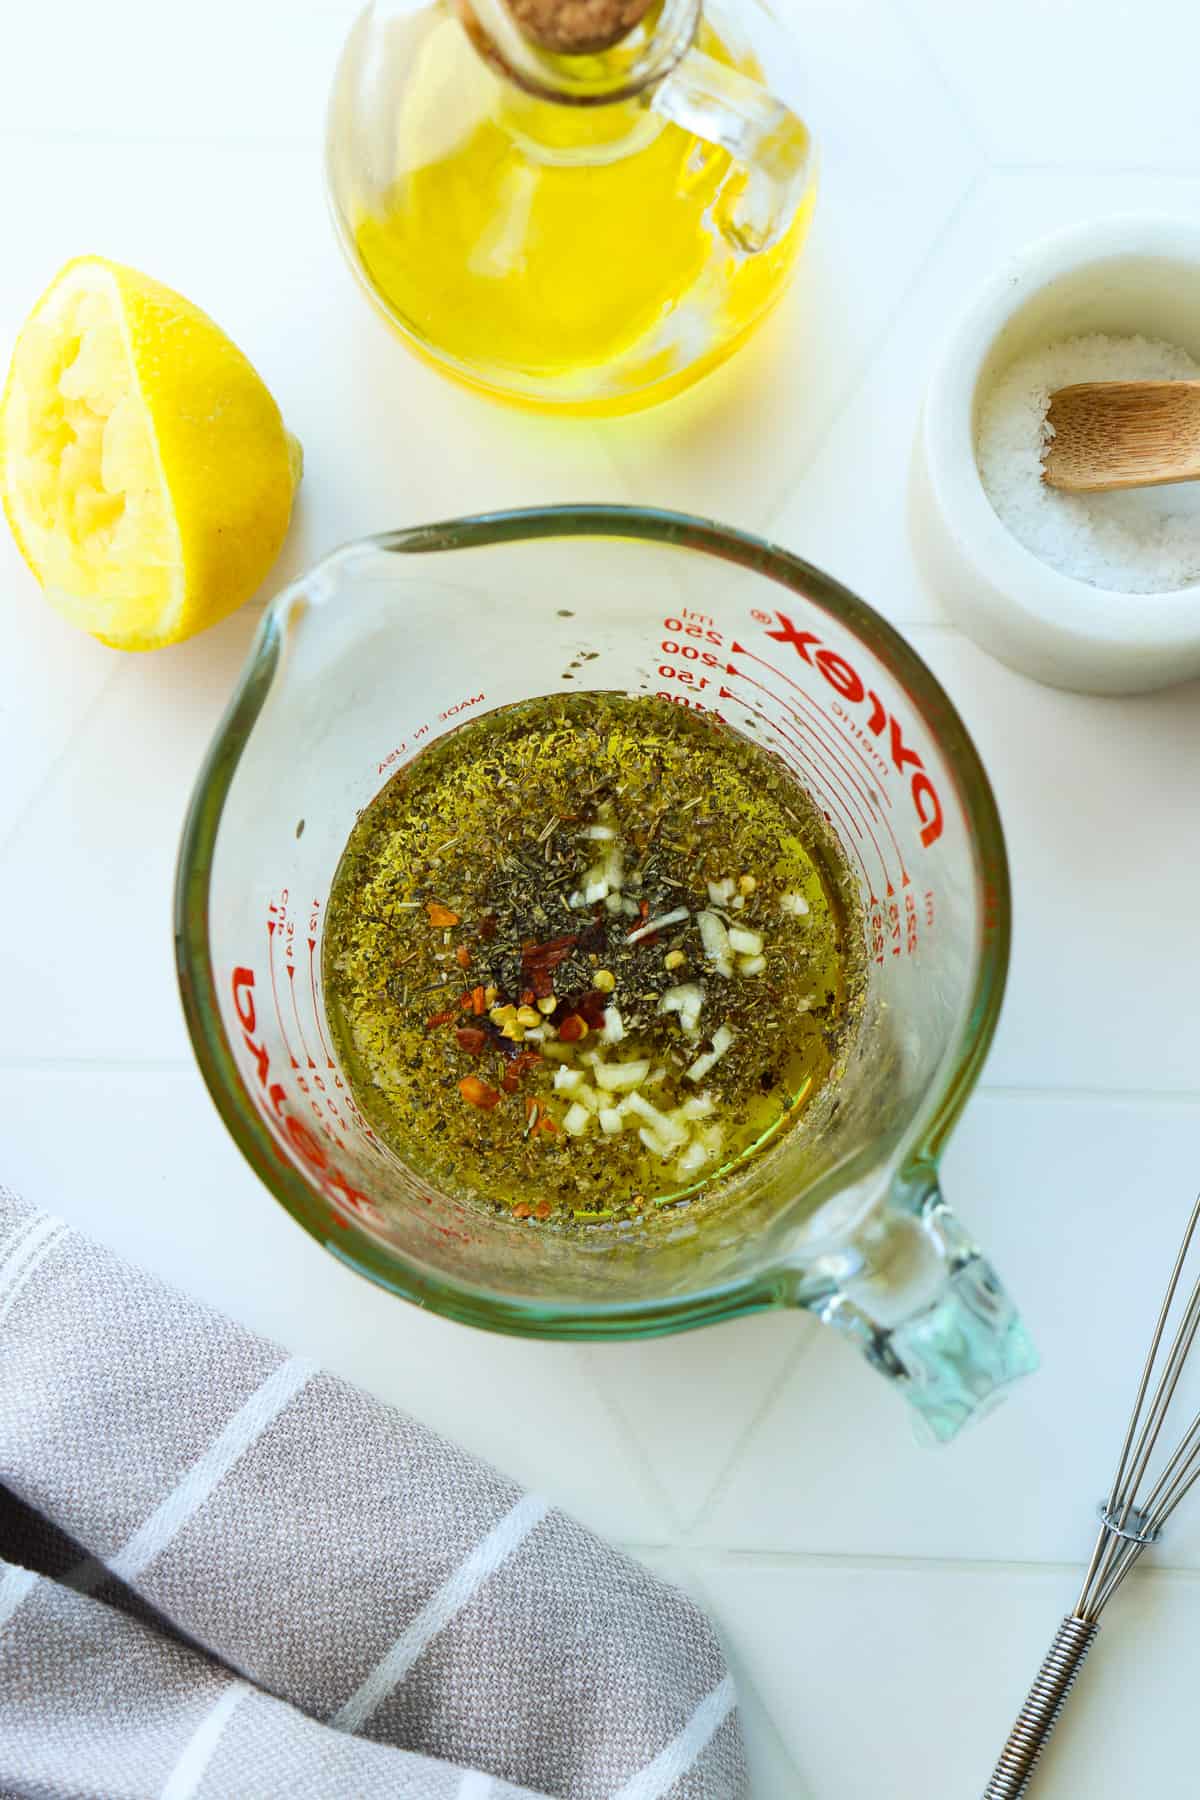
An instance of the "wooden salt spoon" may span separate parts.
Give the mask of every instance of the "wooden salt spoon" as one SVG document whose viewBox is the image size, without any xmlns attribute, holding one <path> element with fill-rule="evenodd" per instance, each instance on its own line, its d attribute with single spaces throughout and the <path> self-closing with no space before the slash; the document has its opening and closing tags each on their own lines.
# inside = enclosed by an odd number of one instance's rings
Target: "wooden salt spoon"
<svg viewBox="0 0 1200 1800">
<path fill-rule="evenodd" d="M 1200 380 L 1081 383 L 1061 388 L 1051 395 L 1047 418 L 1054 434 L 1044 458 L 1043 481 L 1062 491 L 1085 493 L 1176 483 L 1200 478 Z"/>
</svg>

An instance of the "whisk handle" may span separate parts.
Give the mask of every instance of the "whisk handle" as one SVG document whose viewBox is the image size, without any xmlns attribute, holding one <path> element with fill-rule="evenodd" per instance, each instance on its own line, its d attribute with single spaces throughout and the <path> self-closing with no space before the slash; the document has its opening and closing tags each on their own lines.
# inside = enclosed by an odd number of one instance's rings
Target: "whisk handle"
<svg viewBox="0 0 1200 1800">
<path fill-rule="evenodd" d="M 1069 1616 L 1062 1621 L 1050 1648 L 1031 1687 L 981 1800 L 1022 1800 L 1028 1789 L 1036 1764 L 1057 1723 L 1081 1667 L 1098 1632 L 1100 1624 Z"/>
</svg>

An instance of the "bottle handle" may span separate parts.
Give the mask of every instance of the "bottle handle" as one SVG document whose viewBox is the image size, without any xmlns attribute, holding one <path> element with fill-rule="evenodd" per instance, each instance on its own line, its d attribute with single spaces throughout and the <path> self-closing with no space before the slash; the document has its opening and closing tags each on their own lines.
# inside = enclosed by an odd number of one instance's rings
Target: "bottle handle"
<svg viewBox="0 0 1200 1800">
<path fill-rule="evenodd" d="M 807 1262 L 794 1299 L 852 1339 L 871 1365 L 902 1391 L 917 1415 L 918 1435 L 943 1443 L 997 1402 L 1009 1384 L 1038 1368 L 1037 1352 L 995 1272 L 948 1207 L 932 1174 L 914 1188 L 899 1182 L 885 1202 L 863 1218 L 837 1247 Z"/>
<path fill-rule="evenodd" d="M 756 253 L 772 247 L 791 228 L 811 188 L 814 150 L 809 131 L 799 118 L 758 83 L 692 47 L 654 91 L 651 109 L 703 141 L 726 150 L 746 177 L 731 205 L 719 219 L 722 234 L 742 253 Z"/>
</svg>

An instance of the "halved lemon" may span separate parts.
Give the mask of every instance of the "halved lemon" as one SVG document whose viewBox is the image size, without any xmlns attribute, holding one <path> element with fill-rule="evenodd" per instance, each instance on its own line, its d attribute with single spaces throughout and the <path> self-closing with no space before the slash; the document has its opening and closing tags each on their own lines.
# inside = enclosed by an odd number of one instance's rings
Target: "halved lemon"
<svg viewBox="0 0 1200 1800">
<path fill-rule="evenodd" d="M 207 315 L 171 290 L 129 268 L 92 256 L 68 263 L 39 300 L 18 336 L 0 408 L 0 497 L 21 552 L 56 609 L 105 643 L 126 650 L 146 650 L 177 642 L 229 615 L 259 587 L 284 542 L 301 465 L 300 447 L 284 427 L 278 406 L 249 361 Z"/>
</svg>

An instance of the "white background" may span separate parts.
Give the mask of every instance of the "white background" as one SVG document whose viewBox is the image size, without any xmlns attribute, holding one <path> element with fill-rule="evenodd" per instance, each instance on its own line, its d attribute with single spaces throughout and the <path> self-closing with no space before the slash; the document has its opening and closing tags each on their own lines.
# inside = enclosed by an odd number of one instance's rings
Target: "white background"
<svg viewBox="0 0 1200 1800">
<path fill-rule="evenodd" d="M 981 1430 L 942 1454 L 916 1450 L 902 1408 L 867 1369 L 805 1321 L 773 1316 L 650 1345 L 579 1348 L 490 1339 L 403 1306 L 344 1272 L 294 1227 L 241 1163 L 200 1086 L 176 1000 L 170 938 L 172 861 L 189 786 L 254 630 L 257 607 L 177 650 L 128 660 L 71 631 L 48 611 L 5 535 L 0 551 L 0 1177 L 116 1247 L 459 1438 L 688 1585 L 717 1617 L 740 1681 L 757 1800 L 958 1800 L 978 1793 L 1057 1618 L 1069 1607 L 1170 1253 L 1200 1175 L 1199 688 L 1105 702 L 1043 690 L 993 663 L 948 625 L 913 573 L 903 522 L 908 451 L 929 358 L 958 307 L 1011 249 L 1055 226 L 1130 208 L 1195 216 L 1200 205 L 1200 22 L 1186 0 L 789 0 L 825 169 L 816 225 L 794 294 L 756 344 L 694 394 L 636 420 L 597 425 L 523 418 L 459 392 L 410 359 L 357 292 L 325 217 L 319 149 L 324 95 L 353 7 L 347 0 L 63 0 L 6 14 L 0 51 L 0 355 L 61 261 L 89 250 L 137 264 L 206 307 L 257 362 L 307 451 L 299 516 L 269 590 L 353 534 L 512 503 L 608 499 L 678 506 L 772 535 L 850 583 L 906 632 L 958 701 L 995 782 L 1010 843 L 1018 919 L 1009 995 L 993 1056 L 946 1159 L 947 1187 L 1020 1298 L 1045 1364 Z M 1194 1796 L 1193 1673 L 1200 1650 L 1200 1503 L 1112 1611 L 1037 1789 L 1039 1796 Z"/>
</svg>

